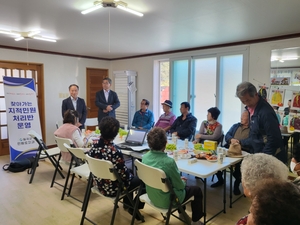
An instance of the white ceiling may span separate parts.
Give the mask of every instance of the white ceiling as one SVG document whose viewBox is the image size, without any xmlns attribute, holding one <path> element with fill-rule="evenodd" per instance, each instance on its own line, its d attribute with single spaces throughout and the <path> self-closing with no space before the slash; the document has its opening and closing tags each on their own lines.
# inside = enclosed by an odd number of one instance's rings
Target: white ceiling
<svg viewBox="0 0 300 225">
<path fill-rule="evenodd" d="M 81 15 L 81 11 L 93 5 L 93 0 L 0 0 L 0 29 L 24 32 L 35 30 L 41 30 L 40 35 L 58 39 L 56 44 L 37 40 L 28 40 L 28 48 L 46 51 L 57 52 L 110 59 L 184 49 L 257 39 L 284 35 L 296 33 L 300 33 L 300 0 L 122 0 L 128 3 L 128 7 L 143 13 L 142 18 L 114 8 L 102 8 L 89 14 Z M 0 33 L 0 45 L 21 48 L 27 48 L 26 40 L 17 42 L 11 37 Z"/>
</svg>

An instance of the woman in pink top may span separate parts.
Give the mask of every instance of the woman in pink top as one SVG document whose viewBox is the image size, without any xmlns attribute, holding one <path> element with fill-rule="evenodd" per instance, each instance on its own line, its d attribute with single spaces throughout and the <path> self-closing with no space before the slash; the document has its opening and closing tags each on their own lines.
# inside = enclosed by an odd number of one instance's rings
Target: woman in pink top
<svg viewBox="0 0 300 225">
<path fill-rule="evenodd" d="M 55 136 L 62 138 L 67 138 L 72 140 L 75 147 L 83 147 L 85 144 L 87 140 L 86 138 L 82 138 L 80 129 L 78 127 L 80 126 L 79 119 L 79 115 L 77 111 L 73 110 L 67 110 L 64 115 L 63 124 L 63 125 L 58 128 L 54 133 Z M 71 155 L 70 153 L 62 152 L 62 160 L 66 162 L 70 162 L 71 160 Z"/>
</svg>

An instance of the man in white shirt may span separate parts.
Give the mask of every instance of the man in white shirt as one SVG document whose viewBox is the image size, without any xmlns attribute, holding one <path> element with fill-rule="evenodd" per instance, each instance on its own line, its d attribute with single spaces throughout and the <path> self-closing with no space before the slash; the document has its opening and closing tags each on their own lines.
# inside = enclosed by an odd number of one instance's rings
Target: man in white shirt
<svg viewBox="0 0 300 225">
<path fill-rule="evenodd" d="M 65 113 L 68 109 L 77 111 L 79 115 L 79 127 L 80 129 L 84 129 L 84 124 L 86 120 L 87 112 L 86 105 L 84 99 L 78 97 L 79 87 L 79 86 L 75 84 L 71 84 L 69 87 L 69 89 L 70 97 L 67 98 L 62 101 L 62 116 L 64 119 L 64 115 Z"/>
</svg>

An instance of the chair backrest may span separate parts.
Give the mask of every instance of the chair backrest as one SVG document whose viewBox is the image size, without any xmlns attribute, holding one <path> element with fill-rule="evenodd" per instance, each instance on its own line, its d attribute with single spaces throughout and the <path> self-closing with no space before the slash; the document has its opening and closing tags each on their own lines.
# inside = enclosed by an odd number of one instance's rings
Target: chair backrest
<svg viewBox="0 0 300 225">
<path fill-rule="evenodd" d="M 82 148 L 77 148 L 69 147 L 71 146 L 66 143 L 65 143 L 63 144 L 65 148 L 69 150 L 69 152 L 70 152 L 76 157 L 80 159 L 85 160 L 86 158 L 86 154 L 84 153 L 84 149 Z"/>
<path fill-rule="evenodd" d="M 73 144 L 72 140 L 67 138 L 62 138 L 55 136 L 55 138 L 58 148 L 63 152 L 68 152 L 68 149 L 64 146 L 64 142 L 65 143 L 69 145 Z"/>
<path fill-rule="evenodd" d="M 31 129 L 28 133 L 29 136 L 36 140 L 36 141 L 42 149 L 47 149 L 47 147 L 44 142 L 41 136 L 42 135 L 39 135 L 36 131 L 32 130 Z"/>
<path fill-rule="evenodd" d="M 149 166 L 144 164 L 138 160 L 136 159 L 134 162 L 134 163 L 136 167 L 137 174 L 140 180 L 141 179 L 147 186 L 151 186 L 150 187 L 162 190 L 164 192 L 169 192 L 169 189 L 167 185 L 164 181 L 166 179 L 166 175 L 164 171 L 160 169 Z"/>
<path fill-rule="evenodd" d="M 217 141 L 218 146 L 220 143 L 220 146 L 223 146 L 224 137 L 224 133 L 223 132 L 221 136 Z"/>
<path fill-rule="evenodd" d="M 117 180 L 117 178 L 114 172 L 114 167 L 112 163 L 112 162 L 105 160 L 93 158 L 86 154 L 86 160 L 88 164 L 90 170 L 92 174 L 98 178 L 105 179 L 109 179 L 113 181 Z"/>
<path fill-rule="evenodd" d="M 98 124 L 98 118 L 86 118 L 85 125 L 86 126 L 97 126 Z"/>
</svg>

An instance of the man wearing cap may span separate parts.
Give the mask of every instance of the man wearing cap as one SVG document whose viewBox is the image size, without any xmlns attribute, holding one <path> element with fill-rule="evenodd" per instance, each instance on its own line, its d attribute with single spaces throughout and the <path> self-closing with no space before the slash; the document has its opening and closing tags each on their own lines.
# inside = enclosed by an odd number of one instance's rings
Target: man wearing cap
<svg viewBox="0 0 300 225">
<path fill-rule="evenodd" d="M 164 114 L 162 114 L 157 122 L 156 121 L 155 127 L 160 127 L 166 131 L 167 133 L 171 127 L 171 126 L 174 122 L 176 118 L 176 117 L 170 110 L 172 107 L 172 102 L 169 100 L 165 100 L 164 103 L 161 103 L 163 107 Z"/>
<path fill-rule="evenodd" d="M 187 139 L 191 140 L 193 136 L 195 133 L 197 122 L 197 118 L 192 115 L 189 111 L 190 111 L 190 104 L 187 102 L 182 102 L 181 104 L 180 111 L 182 114 L 181 116 L 177 117 L 177 118 L 172 125 L 170 129 L 170 133 L 175 134 L 179 139 L 183 140 L 187 138 Z"/>
</svg>

